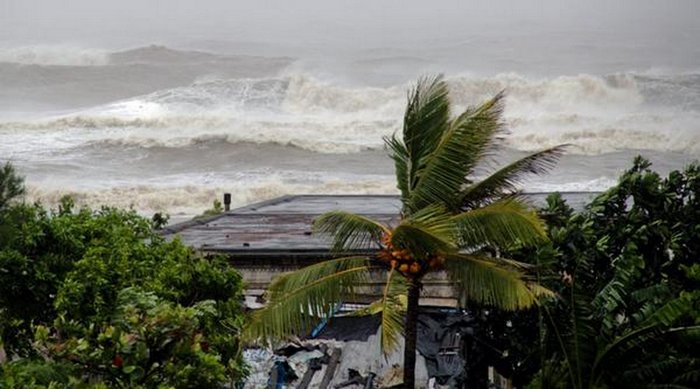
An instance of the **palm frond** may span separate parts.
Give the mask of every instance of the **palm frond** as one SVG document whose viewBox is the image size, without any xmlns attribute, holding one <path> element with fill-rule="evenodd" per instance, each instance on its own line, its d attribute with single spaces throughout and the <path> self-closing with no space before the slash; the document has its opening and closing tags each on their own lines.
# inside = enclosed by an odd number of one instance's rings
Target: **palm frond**
<svg viewBox="0 0 700 389">
<path fill-rule="evenodd" d="M 611 364 L 615 364 L 626 360 L 625 356 L 630 355 L 633 351 L 638 350 L 646 343 L 651 340 L 658 339 L 663 332 L 658 326 L 649 326 L 636 329 L 614 339 L 609 341 L 598 353 L 591 368 L 591 379 L 601 379 L 600 375 L 605 374 L 606 372 L 605 366 Z"/>
<path fill-rule="evenodd" d="M 689 337 L 696 341 L 700 335 L 700 325 L 680 327 L 665 329 L 657 325 L 651 325 L 633 330 L 615 339 L 607 344 L 598 355 L 592 370 L 592 375 L 597 375 L 601 371 L 605 371 L 604 366 L 618 363 L 621 361 L 634 360 L 634 354 L 646 347 L 665 345 L 669 342 L 670 338 L 677 337 Z"/>
<path fill-rule="evenodd" d="M 693 384 L 696 389 L 700 383 L 700 369 L 697 367 L 700 363 L 697 358 L 693 358 L 692 362 L 695 369 L 686 369 L 683 373 L 676 377 L 676 382 L 688 382 Z"/>
<path fill-rule="evenodd" d="M 620 377 L 619 381 L 629 383 L 637 382 L 641 386 L 651 382 L 656 383 L 653 387 L 677 387 L 686 380 L 684 378 L 691 378 L 687 380 L 697 384 L 700 377 L 694 377 L 693 374 L 686 374 L 693 371 L 693 366 L 698 366 L 698 360 L 695 358 L 690 358 L 684 357 L 680 358 L 674 357 L 671 357 L 660 360 L 655 360 L 648 362 L 627 370 Z M 685 388 L 686 386 L 680 386 Z"/>
<path fill-rule="evenodd" d="M 461 191 L 467 182 L 466 178 L 482 158 L 492 143 L 496 134 L 501 130 L 503 124 L 500 118 L 503 110 L 503 94 L 499 94 L 476 109 L 470 108 L 451 122 L 433 151 L 420 161 L 419 167 L 413 175 L 414 179 L 411 192 L 406 203 L 407 213 L 412 213 L 430 204 L 439 203 L 445 204 L 449 209 L 458 209 L 461 201 Z"/>
<path fill-rule="evenodd" d="M 655 325 L 670 326 L 685 315 L 691 312 L 694 308 L 692 299 L 684 295 L 680 296 L 667 302 L 663 305 L 654 310 L 655 311 L 640 324 L 644 325 Z"/>
<path fill-rule="evenodd" d="M 598 292 L 591 302 L 593 308 L 600 312 L 603 317 L 603 326 L 608 329 L 612 329 L 620 325 L 616 321 L 615 317 L 617 313 L 624 311 L 627 306 L 630 294 L 633 289 L 633 283 L 638 270 L 634 263 L 636 259 L 624 255 L 616 261 L 614 277 Z M 585 264 L 583 270 L 585 271 L 590 264 Z"/>
<path fill-rule="evenodd" d="M 639 302 L 652 300 L 661 298 L 660 299 L 664 301 L 669 300 L 673 298 L 673 292 L 668 283 L 659 283 L 655 284 L 636 289 L 630 292 L 630 296 L 634 302 L 635 301 Z"/>
<path fill-rule="evenodd" d="M 451 216 L 442 205 L 436 204 L 424 208 L 412 215 L 402 220 L 392 233 L 392 244 L 396 247 L 408 249 L 415 256 L 424 258 L 431 254 L 455 251 L 457 247 L 456 243 L 454 239 L 457 231 Z"/>
<path fill-rule="evenodd" d="M 395 349 L 403 332 L 406 307 L 407 307 L 407 284 L 405 278 L 393 269 L 387 273 L 387 279 L 381 299 L 375 301 L 368 306 L 352 313 L 353 316 L 360 316 L 381 314 L 381 345 L 383 353 L 387 355 Z"/>
<path fill-rule="evenodd" d="M 400 191 L 402 201 L 408 198 L 410 189 L 411 175 L 411 160 L 405 145 L 394 134 L 389 137 L 384 137 L 385 146 L 390 150 L 389 154 L 394 162 L 397 181 L 397 187 Z"/>
<path fill-rule="evenodd" d="M 529 245 L 547 240 L 544 223 L 527 205 L 515 198 L 507 198 L 479 208 L 462 213 L 452 218 L 460 230 L 460 246 L 466 248 L 471 248 L 486 244 L 494 245 L 501 248 L 507 248 L 517 244 Z"/>
<path fill-rule="evenodd" d="M 411 179 L 415 179 L 415 173 L 420 167 L 421 161 L 435 149 L 448 125 L 450 118 L 450 103 L 448 95 L 448 87 L 442 75 L 420 78 L 414 89 L 409 92 L 408 102 L 404 117 L 403 130 L 403 143 L 410 159 Z M 410 182 L 411 187 L 416 183 Z"/>
<path fill-rule="evenodd" d="M 524 176 L 528 174 L 533 174 L 537 175 L 545 173 L 552 169 L 558 160 L 563 154 L 567 145 L 560 145 L 548 149 L 531 154 L 504 167 L 498 170 L 483 180 L 468 187 L 463 193 L 462 206 L 468 209 L 473 208 L 481 204 L 485 200 L 496 199 L 517 191 L 517 185 L 521 183 Z"/>
<path fill-rule="evenodd" d="M 365 257 L 348 257 L 325 261 L 309 266 L 293 272 L 283 274 L 274 279 L 268 289 L 266 296 L 267 303 L 265 307 L 253 313 L 244 337 L 248 340 L 255 341 L 259 339 L 275 339 L 291 334 L 307 333 L 323 319 L 327 318 L 331 315 L 335 305 L 353 296 L 355 288 L 366 280 L 370 266 L 370 261 Z"/>
<path fill-rule="evenodd" d="M 535 305 L 540 297 L 553 297 L 554 293 L 546 288 L 535 283 L 522 272 L 497 261 L 492 258 L 465 254 L 448 256 L 445 265 L 451 279 L 458 284 L 458 288 L 462 298 L 473 302 L 497 307 L 506 310 L 513 310 L 527 308 Z"/>
<path fill-rule="evenodd" d="M 453 216 L 445 206 L 441 204 L 432 204 L 421 209 L 403 219 L 402 222 L 410 223 L 414 225 L 419 225 L 430 231 L 435 235 L 443 237 L 443 239 L 448 240 L 454 236 L 455 230 L 455 226 L 452 220 Z"/>
<path fill-rule="evenodd" d="M 618 314 L 626 309 L 627 305 L 627 299 L 629 292 L 629 283 L 624 276 L 620 277 L 616 276 L 607 283 L 594 297 L 590 303 L 591 307 L 596 310 L 601 318 L 601 331 L 605 331 L 606 335 L 612 336 L 616 330 L 621 326 L 618 320 Z M 624 271 L 623 267 L 617 266 L 618 275 L 621 275 Z"/>
<path fill-rule="evenodd" d="M 331 250 L 335 252 L 340 252 L 352 250 L 366 250 L 379 243 L 383 235 L 389 231 L 385 226 L 380 223 L 363 216 L 343 211 L 332 211 L 324 214 L 317 218 L 313 224 L 313 229 L 315 233 L 331 238 L 332 241 Z"/>
</svg>

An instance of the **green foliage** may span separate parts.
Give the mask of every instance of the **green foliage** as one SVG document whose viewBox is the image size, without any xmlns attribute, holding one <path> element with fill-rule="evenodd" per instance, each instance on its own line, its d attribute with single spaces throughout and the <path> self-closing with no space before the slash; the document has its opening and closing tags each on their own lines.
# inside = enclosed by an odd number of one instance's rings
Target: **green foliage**
<svg viewBox="0 0 700 389">
<path fill-rule="evenodd" d="M 409 214 L 432 204 L 442 204 L 451 209 L 459 209 L 464 193 L 464 186 L 470 182 L 466 178 L 491 148 L 496 136 L 501 130 L 503 124 L 500 117 L 503 109 L 503 95 L 500 94 L 478 107 L 470 107 L 463 113 L 435 130 L 425 129 L 427 135 L 432 131 L 439 131 L 438 143 L 425 145 L 420 149 L 406 148 L 412 157 L 412 184 L 408 193 L 404 197 L 404 213 Z M 419 141 L 410 139 L 404 134 L 404 142 Z"/>
<path fill-rule="evenodd" d="M 180 387 L 190 382 L 219 383 L 239 379 L 243 373 L 239 344 L 242 315 L 240 303 L 242 284 L 240 276 L 221 258 L 202 258 L 177 240 L 167 241 L 155 232 L 151 221 L 138 216 L 135 212 L 106 208 L 95 211 L 85 208 L 75 211 L 72 199 L 63 200 L 57 211 L 48 211 L 39 205 L 18 204 L 0 212 L 0 224 L 3 228 L 0 237 L 0 336 L 9 357 L 21 360 L 0 368 L 6 379 L 21 380 L 30 369 L 67 372 L 68 378 L 55 381 L 69 387 L 74 379 L 119 386 L 154 386 L 158 383 Z M 117 352 L 126 365 L 114 371 L 113 362 Z M 31 387 L 33 382 L 25 380 L 19 387 Z M 70 369 L 55 368 L 59 364 Z"/>
<path fill-rule="evenodd" d="M 224 212 L 223 206 L 220 200 L 216 199 L 215 199 L 212 204 L 212 208 L 210 208 L 206 210 L 200 215 L 195 217 L 195 219 L 211 217 L 211 216 L 215 216 L 220 214 Z"/>
<path fill-rule="evenodd" d="M 519 160 L 515 161 L 493 173 L 483 180 L 473 184 L 464 192 L 463 203 L 468 207 L 473 208 L 479 205 L 482 201 L 500 197 L 508 193 L 516 193 L 519 189 L 517 185 L 522 182 L 523 177 L 523 173 L 538 174 L 543 174 L 553 168 L 561 155 L 563 155 L 566 146 L 562 145 L 534 153 Z"/>
<path fill-rule="evenodd" d="M 366 250 L 371 249 L 373 244 L 381 239 L 382 235 L 387 232 L 386 227 L 377 222 L 363 216 L 357 215 L 342 211 L 331 211 L 322 215 L 315 220 L 313 225 L 315 234 L 325 234 L 334 238 L 330 249 L 335 252 L 341 252 L 354 249 L 361 250 Z"/>
<path fill-rule="evenodd" d="M 55 389 L 82 388 L 98 389 L 108 388 L 104 384 L 84 382 L 76 373 L 76 364 L 44 360 L 38 359 L 19 359 L 0 366 L 0 387 L 28 389 Z"/>
<path fill-rule="evenodd" d="M 61 323 L 58 327 L 70 330 L 59 334 L 48 335 L 50 329 L 40 326 L 36 328 L 38 346 L 57 359 L 72 361 L 80 372 L 79 376 L 101 381 L 113 387 L 154 387 L 161 385 L 176 387 L 187 387 L 198 386 L 213 387 L 227 379 L 226 366 L 220 362 L 216 352 L 212 352 L 206 324 L 219 317 L 214 300 L 201 301 L 189 307 L 174 304 L 160 298 L 155 293 L 143 291 L 137 288 L 126 288 L 119 291 L 116 308 L 112 316 L 105 322 L 93 323 L 86 328 L 77 323 Z"/>
<path fill-rule="evenodd" d="M 306 267 L 295 272 L 287 273 L 277 277 L 268 288 L 266 296 L 268 301 L 267 307 L 254 312 L 251 319 L 252 324 L 247 327 L 246 338 L 253 341 L 260 339 L 273 339 L 289 334 L 309 332 L 321 320 L 329 318 L 332 314 L 337 304 L 352 297 L 355 293 L 354 288 L 368 278 L 369 262 L 366 257 L 348 257 L 322 262 Z"/>
<path fill-rule="evenodd" d="M 370 315 L 381 314 L 381 347 L 385 354 L 396 347 L 400 339 L 404 323 L 404 313 L 407 308 L 407 283 L 405 278 L 400 275 L 397 271 L 393 270 L 387 272 L 387 279 L 381 298 L 365 307 L 352 312 L 350 316 L 366 316 Z"/>
<path fill-rule="evenodd" d="M 596 198 L 581 213 L 575 213 L 557 196 L 551 196 L 541 214 L 547 222 L 551 244 L 536 250 L 522 250 L 511 253 L 514 257 L 536 263 L 540 281 L 562 297 L 542 305 L 542 310 L 515 314 L 493 313 L 485 325 L 493 333 L 506 332 L 492 321 L 509 321 L 519 327 L 506 338 L 493 337 L 490 341 L 498 347 L 510 350 L 509 357 L 493 357 L 502 372 L 510 372 L 521 386 L 532 379 L 531 388 L 598 388 L 695 387 L 699 385 L 700 351 L 700 277 L 698 261 L 700 249 L 700 169 L 696 163 L 663 178 L 650 169 L 650 162 L 638 157 L 632 167 L 621 176 L 618 184 Z M 535 322 L 540 329 L 535 338 L 532 326 Z M 540 348 L 526 347 L 539 342 Z"/>
<path fill-rule="evenodd" d="M 466 247 L 477 247 L 486 243 L 494 247 L 505 249 L 510 248 L 514 245 L 521 245 L 532 246 L 544 240 L 545 232 L 544 223 L 535 212 L 529 210 L 526 204 L 514 198 L 506 198 L 468 212 L 462 213 L 454 217 L 461 234 L 461 246 Z"/>
<path fill-rule="evenodd" d="M 458 285 L 458 289 L 462 297 L 463 306 L 470 302 L 488 306 L 494 306 L 504 310 L 515 310 L 529 308 L 537 302 L 539 297 L 553 297 L 553 293 L 547 289 L 537 284 L 533 279 L 526 276 L 522 270 L 515 269 L 507 263 L 497 261 L 487 257 L 467 254 L 449 256 L 446 265 L 450 278 Z"/>
<path fill-rule="evenodd" d="M 0 168 L 0 210 L 2 210 L 10 204 L 12 200 L 23 195 L 26 190 L 24 186 L 24 179 L 16 173 L 14 166 L 10 162 L 6 162 L 5 165 Z"/>
<path fill-rule="evenodd" d="M 158 212 L 153 215 L 151 219 L 153 226 L 154 229 L 159 230 L 163 229 L 167 224 L 170 218 L 171 217 L 167 214 L 161 213 L 162 212 Z"/>
</svg>

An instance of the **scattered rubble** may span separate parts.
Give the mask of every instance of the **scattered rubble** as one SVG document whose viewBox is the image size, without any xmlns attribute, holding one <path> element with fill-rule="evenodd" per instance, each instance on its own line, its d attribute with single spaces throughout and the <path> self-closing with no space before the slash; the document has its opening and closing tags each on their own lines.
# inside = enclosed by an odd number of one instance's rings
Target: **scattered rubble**
<svg viewBox="0 0 700 389">
<path fill-rule="evenodd" d="M 293 340 L 276 349 L 249 349 L 244 352 L 244 357 L 252 369 L 244 389 L 271 388 L 275 389 L 292 388 L 304 389 L 327 388 L 383 388 L 400 387 L 402 380 L 403 345 L 386 357 L 380 351 L 379 317 L 334 317 L 315 338 Z M 465 338 L 473 335 L 473 319 L 466 313 L 452 309 L 421 313 L 419 317 L 416 372 L 416 381 L 428 388 L 459 388 L 466 377 L 462 343 Z"/>
</svg>

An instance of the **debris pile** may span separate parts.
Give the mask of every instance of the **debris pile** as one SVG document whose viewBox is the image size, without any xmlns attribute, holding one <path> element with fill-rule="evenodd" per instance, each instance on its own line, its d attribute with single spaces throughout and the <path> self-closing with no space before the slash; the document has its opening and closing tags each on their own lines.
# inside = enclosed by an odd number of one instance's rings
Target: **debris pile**
<svg viewBox="0 0 700 389">
<path fill-rule="evenodd" d="M 288 388 L 309 389 L 314 388 L 383 388 L 400 387 L 402 380 L 403 345 L 386 357 L 381 353 L 379 329 L 380 320 L 378 316 L 366 317 L 334 317 L 316 337 L 308 339 L 296 339 L 276 349 L 250 349 L 245 351 L 244 356 L 252 370 L 245 385 L 245 389 L 272 388 L 277 389 Z M 473 335 L 473 319 L 466 313 L 455 310 L 437 310 L 433 312 L 424 312 L 419 315 L 416 373 L 416 381 L 429 388 L 459 388 L 466 378 L 463 350 L 463 340 Z"/>
</svg>

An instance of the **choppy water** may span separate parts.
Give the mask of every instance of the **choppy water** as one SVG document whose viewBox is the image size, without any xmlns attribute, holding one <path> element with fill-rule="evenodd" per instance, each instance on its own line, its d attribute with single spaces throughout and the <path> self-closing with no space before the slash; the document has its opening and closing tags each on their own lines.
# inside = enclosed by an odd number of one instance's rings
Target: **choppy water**
<svg viewBox="0 0 700 389">
<path fill-rule="evenodd" d="M 691 69 L 639 69 L 580 72 L 533 72 L 534 62 L 508 64 L 498 63 L 491 72 L 448 66 L 436 51 L 400 52 L 369 50 L 337 57 L 312 57 L 240 55 L 230 49 L 206 49 L 191 50 L 154 46 L 118 51 L 57 46 L 12 47 L 0 50 L 0 159 L 13 161 L 27 177 L 31 198 L 54 202 L 66 192 L 89 204 L 132 205 L 145 213 L 165 210 L 180 218 L 200 212 L 225 191 L 233 193 L 235 206 L 288 193 L 395 193 L 391 164 L 382 148 L 382 137 L 399 130 L 409 82 L 421 73 L 452 67 L 447 77 L 457 109 L 483 100 L 504 89 L 507 93 L 505 116 L 510 133 L 505 140 L 505 159 L 520 156 L 525 152 L 562 143 L 573 145 L 554 173 L 527 182 L 527 190 L 601 190 L 609 186 L 638 152 L 650 157 L 662 172 L 681 167 L 700 155 L 700 73 Z"/>
</svg>

